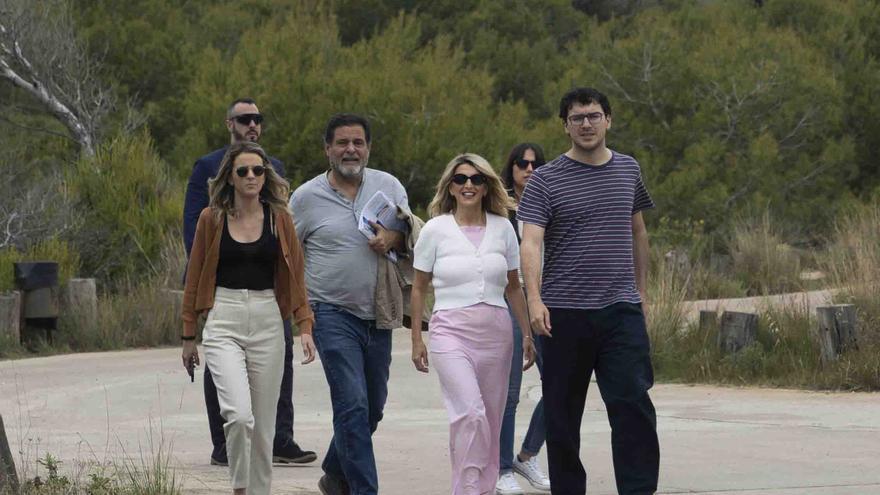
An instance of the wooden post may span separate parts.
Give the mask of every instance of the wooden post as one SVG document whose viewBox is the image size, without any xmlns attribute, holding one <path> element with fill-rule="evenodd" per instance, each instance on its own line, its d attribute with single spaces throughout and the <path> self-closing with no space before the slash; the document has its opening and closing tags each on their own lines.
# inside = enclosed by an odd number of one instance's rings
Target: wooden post
<svg viewBox="0 0 880 495">
<path fill-rule="evenodd" d="M 857 349 L 857 337 L 856 330 L 857 320 L 856 309 L 854 305 L 845 304 L 816 307 L 818 324 L 815 335 L 819 344 L 822 363 L 828 363 L 837 360 L 839 355 L 849 349 Z"/>
<path fill-rule="evenodd" d="M 699 325 L 698 327 L 701 334 L 705 335 L 710 332 L 717 328 L 717 322 L 718 318 L 717 311 L 704 310 L 700 310 L 699 315 Z"/>
<path fill-rule="evenodd" d="M 723 311 L 721 319 L 721 323 L 718 335 L 718 345 L 722 353 L 734 353 L 750 345 L 755 342 L 756 338 L 758 318 L 757 314 L 739 312 Z"/>
<path fill-rule="evenodd" d="M 0 295 L 0 337 L 7 337 L 11 342 L 20 343 L 21 327 L 21 293 L 17 290 L 10 293 Z"/>
<path fill-rule="evenodd" d="M 0 415 L 0 493 L 18 493 L 19 485 L 14 460 L 8 442 L 3 422 L 2 415 Z"/>
<path fill-rule="evenodd" d="M 64 289 L 64 295 L 63 300 L 65 312 L 74 312 L 78 315 L 84 318 L 86 323 L 94 323 L 97 313 L 97 303 L 96 280 L 93 278 L 79 278 L 77 279 L 70 279 Z"/>
</svg>

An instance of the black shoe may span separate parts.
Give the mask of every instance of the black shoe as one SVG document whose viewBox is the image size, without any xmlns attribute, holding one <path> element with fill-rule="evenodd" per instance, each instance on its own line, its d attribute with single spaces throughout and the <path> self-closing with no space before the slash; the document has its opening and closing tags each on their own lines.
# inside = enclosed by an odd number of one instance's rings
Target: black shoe
<svg viewBox="0 0 880 495">
<path fill-rule="evenodd" d="M 350 490 L 345 480 L 325 473 L 319 480 L 318 487 L 322 495 L 350 495 Z"/>
<path fill-rule="evenodd" d="M 225 443 L 224 445 L 214 448 L 210 457 L 210 464 L 217 466 L 228 466 L 228 460 Z"/>
<path fill-rule="evenodd" d="M 312 462 L 316 460 L 317 456 L 315 452 L 302 450 L 295 442 L 291 440 L 283 445 L 276 445 L 273 450 L 273 463 L 288 464 L 292 463 L 297 464 L 303 464 Z"/>
</svg>

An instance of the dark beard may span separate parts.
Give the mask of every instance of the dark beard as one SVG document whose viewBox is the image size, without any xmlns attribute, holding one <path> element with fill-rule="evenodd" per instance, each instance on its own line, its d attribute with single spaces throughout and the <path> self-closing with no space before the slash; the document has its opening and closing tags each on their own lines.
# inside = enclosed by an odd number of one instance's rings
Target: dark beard
<svg viewBox="0 0 880 495">
<path fill-rule="evenodd" d="M 246 134 L 239 133 L 237 129 L 233 128 L 232 133 L 233 137 L 236 142 L 244 141 L 248 141 L 257 142 L 259 136 L 256 137 L 258 138 L 252 139 L 248 138 Z"/>
</svg>

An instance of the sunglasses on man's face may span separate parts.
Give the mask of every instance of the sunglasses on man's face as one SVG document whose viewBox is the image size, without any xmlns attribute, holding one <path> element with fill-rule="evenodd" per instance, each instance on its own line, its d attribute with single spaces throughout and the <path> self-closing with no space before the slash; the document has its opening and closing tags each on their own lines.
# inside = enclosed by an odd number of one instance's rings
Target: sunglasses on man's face
<svg viewBox="0 0 880 495">
<path fill-rule="evenodd" d="M 527 169 L 531 165 L 533 169 L 539 168 L 540 164 L 535 160 L 526 160 L 523 158 L 517 158 L 514 162 L 517 167 L 523 170 Z"/>
<path fill-rule="evenodd" d="M 248 114 L 243 114 L 231 117 L 234 120 L 238 123 L 242 125 L 249 125 L 253 121 L 256 125 L 260 125 L 263 121 L 263 116 L 258 113 L 250 113 Z"/>
<path fill-rule="evenodd" d="M 252 170 L 255 177 L 259 177 L 263 175 L 266 169 L 264 165 L 258 165 L 253 167 L 245 166 L 236 167 L 235 171 L 238 176 L 242 178 L 246 177 L 248 175 L 248 171 Z"/>
<path fill-rule="evenodd" d="M 473 186 L 477 187 L 481 186 L 486 183 L 487 179 L 483 174 L 475 174 L 470 176 L 463 174 L 454 174 L 451 179 L 452 182 L 458 185 L 465 185 L 469 179 Z"/>
</svg>

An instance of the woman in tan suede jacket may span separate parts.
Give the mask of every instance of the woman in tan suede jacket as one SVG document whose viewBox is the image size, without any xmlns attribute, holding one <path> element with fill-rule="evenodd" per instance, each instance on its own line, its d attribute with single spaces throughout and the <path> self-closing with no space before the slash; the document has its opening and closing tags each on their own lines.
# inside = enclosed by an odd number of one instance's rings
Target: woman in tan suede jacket
<svg viewBox="0 0 880 495">
<path fill-rule="evenodd" d="M 210 204 L 200 214 L 188 265 L 182 313 L 183 325 L 183 365 L 188 369 L 200 362 L 195 343 L 197 315 L 207 313 L 202 339 L 206 361 L 212 372 L 223 417 L 233 492 L 237 495 L 261 495 L 270 493 L 272 444 L 284 353 L 283 320 L 292 317 L 300 331 L 305 364 L 315 359 L 315 349 L 311 334 L 314 318 L 308 301 L 304 279 L 304 258 L 286 202 L 289 185 L 276 174 L 264 150 L 255 143 L 245 141 L 230 145 L 217 174 L 209 183 Z"/>
</svg>

